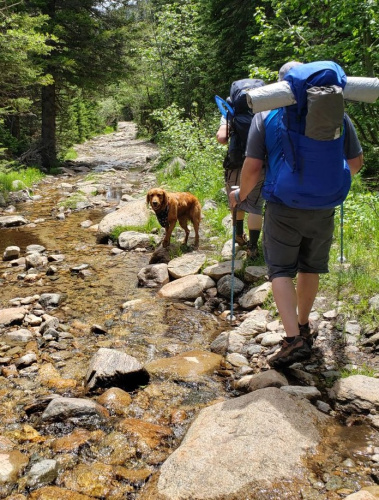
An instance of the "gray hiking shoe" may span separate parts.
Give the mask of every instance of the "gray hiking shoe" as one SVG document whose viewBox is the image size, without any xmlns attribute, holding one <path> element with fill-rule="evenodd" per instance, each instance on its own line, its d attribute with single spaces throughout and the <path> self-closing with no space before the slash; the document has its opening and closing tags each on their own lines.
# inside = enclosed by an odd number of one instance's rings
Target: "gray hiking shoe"
<svg viewBox="0 0 379 500">
<path fill-rule="evenodd" d="M 280 343 L 280 349 L 272 356 L 267 360 L 268 363 L 271 367 L 278 368 L 284 367 L 292 364 L 298 361 L 303 361 L 301 360 L 308 359 L 311 355 L 311 349 L 306 340 L 300 335 L 295 337 L 293 341 L 289 343 L 284 338 Z"/>
<path fill-rule="evenodd" d="M 318 333 L 314 328 L 313 330 L 308 322 L 307 324 L 303 325 L 298 324 L 299 328 L 300 336 L 306 341 L 310 348 L 312 347 L 315 339 L 316 339 Z"/>
</svg>

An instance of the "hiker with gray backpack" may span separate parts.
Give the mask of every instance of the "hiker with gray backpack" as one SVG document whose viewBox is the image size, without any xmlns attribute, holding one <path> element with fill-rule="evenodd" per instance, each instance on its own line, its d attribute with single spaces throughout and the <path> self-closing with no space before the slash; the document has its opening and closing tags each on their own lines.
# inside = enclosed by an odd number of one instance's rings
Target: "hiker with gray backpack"
<svg viewBox="0 0 379 500">
<path fill-rule="evenodd" d="M 247 143 L 246 156 L 241 174 L 240 188 L 231 192 L 229 198 L 232 208 L 244 200 L 260 179 L 263 166 L 266 161 L 265 180 L 262 193 L 266 201 L 263 235 L 264 254 L 274 298 L 286 335 L 279 348 L 268 360 L 269 366 L 281 368 L 310 357 L 315 334 L 309 325 L 309 315 L 318 291 L 320 273 L 328 273 L 328 261 L 334 230 L 334 208 L 342 203 L 350 190 L 351 176 L 359 171 L 363 164 L 363 153 L 354 126 L 344 110 L 343 90 L 346 83 L 346 75 L 340 66 L 330 60 L 304 64 L 293 61 L 282 66 L 279 72 L 279 81 L 286 81 L 290 85 L 296 104 L 256 113 L 251 124 Z M 295 288 L 294 277 L 297 281 Z"/>
<path fill-rule="evenodd" d="M 222 144 L 228 144 L 228 149 L 223 164 L 226 190 L 228 197 L 233 187 L 240 185 L 240 175 L 245 156 L 246 144 L 250 125 L 254 115 L 247 103 L 246 96 L 246 89 L 252 89 L 261 87 L 265 85 L 264 81 L 259 79 L 242 79 L 233 82 L 230 89 L 230 95 L 227 100 L 226 113 L 224 113 L 220 121 L 220 126 L 216 135 L 217 141 Z M 260 236 L 262 224 L 262 212 L 264 201 L 261 194 L 263 182 L 263 172 L 262 177 L 240 206 L 239 205 L 233 214 L 235 227 L 235 242 L 241 247 L 247 246 L 247 258 L 254 260 L 258 255 L 258 241 Z M 244 220 L 246 211 L 248 215 L 247 225 L 249 232 L 249 239 L 244 233 Z"/>
</svg>

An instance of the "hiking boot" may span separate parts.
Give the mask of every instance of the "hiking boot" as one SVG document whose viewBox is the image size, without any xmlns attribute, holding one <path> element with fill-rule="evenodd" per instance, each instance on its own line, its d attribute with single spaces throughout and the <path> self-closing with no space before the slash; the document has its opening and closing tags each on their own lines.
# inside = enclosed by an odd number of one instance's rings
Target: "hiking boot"
<svg viewBox="0 0 379 500">
<path fill-rule="evenodd" d="M 287 366 L 301 360 L 308 359 L 311 355 L 311 348 L 303 337 L 300 335 L 296 336 L 292 342 L 287 342 L 285 338 L 280 342 L 281 349 L 269 359 L 267 360 L 268 364 L 272 367 L 278 368 Z"/>
<path fill-rule="evenodd" d="M 247 237 L 245 233 L 241 234 L 243 235 L 236 235 L 235 241 L 240 247 L 245 246 L 248 242 Z"/>
<path fill-rule="evenodd" d="M 258 257 L 258 245 L 248 244 L 247 251 L 247 258 L 252 260 Z"/>
<path fill-rule="evenodd" d="M 312 330 L 309 323 L 303 325 L 298 324 L 299 328 L 300 336 L 304 339 L 311 349 L 313 345 L 315 339 L 316 339 L 318 332 L 314 330 L 312 332 Z"/>
</svg>

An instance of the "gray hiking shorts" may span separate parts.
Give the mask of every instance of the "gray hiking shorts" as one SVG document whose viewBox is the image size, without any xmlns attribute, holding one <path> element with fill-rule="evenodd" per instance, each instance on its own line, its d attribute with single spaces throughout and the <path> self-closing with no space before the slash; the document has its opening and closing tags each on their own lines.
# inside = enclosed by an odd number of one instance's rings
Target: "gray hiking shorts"
<svg viewBox="0 0 379 500">
<path fill-rule="evenodd" d="M 262 178 L 248 195 L 247 198 L 238 205 L 238 209 L 242 210 L 248 213 L 252 213 L 254 214 L 261 215 L 263 210 L 264 200 L 261 195 L 262 188 L 264 179 L 264 175 L 262 175 Z M 241 168 L 231 169 L 225 170 L 225 175 L 226 189 L 228 196 L 231 191 L 232 186 L 240 186 L 240 178 L 242 167 Z"/>
<path fill-rule="evenodd" d="M 334 232 L 334 217 L 335 209 L 307 210 L 290 208 L 284 205 L 267 202 L 265 212 L 263 234 L 263 243 L 265 260 L 268 267 L 268 273 L 270 281 L 277 277 L 289 277 L 294 278 L 298 272 L 319 274 L 328 272 L 329 254 Z"/>
</svg>

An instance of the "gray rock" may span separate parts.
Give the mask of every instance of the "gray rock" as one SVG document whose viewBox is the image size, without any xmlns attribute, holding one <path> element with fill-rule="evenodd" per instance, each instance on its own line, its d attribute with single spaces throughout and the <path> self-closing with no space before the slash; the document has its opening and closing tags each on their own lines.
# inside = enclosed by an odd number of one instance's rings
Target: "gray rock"
<svg viewBox="0 0 379 500">
<path fill-rule="evenodd" d="M 28 342 L 34 338 L 34 337 L 33 333 L 26 329 L 18 329 L 20 330 L 10 331 L 5 334 L 5 339 L 8 339 L 9 341 L 24 342 Z"/>
<path fill-rule="evenodd" d="M 193 275 L 198 273 L 205 262 L 206 258 L 205 254 L 197 252 L 192 252 L 173 259 L 168 263 L 168 272 L 173 278 L 178 279 L 189 275 Z"/>
<path fill-rule="evenodd" d="M 274 387 L 279 388 L 288 385 L 288 381 L 285 376 L 279 373 L 275 370 L 270 369 L 264 372 L 257 373 L 252 376 L 248 388 L 250 392 L 269 387 Z"/>
<path fill-rule="evenodd" d="M 9 307 L 5 309 L 0 309 L 0 326 L 6 326 L 16 324 L 20 324 L 29 310 L 25 307 Z"/>
<path fill-rule="evenodd" d="M 190 275 L 166 284 L 159 290 L 158 295 L 165 298 L 185 300 L 194 300 L 202 294 L 206 290 L 215 286 L 215 282 L 210 277 L 202 275 Z"/>
<path fill-rule="evenodd" d="M 9 246 L 4 250 L 3 257 L 3 261 L 8 261 L 12 260 L 17 259 L 20 257 L 20 248 L 17 246 Z"/>
<path fill-rule="evenodd" d="M 376 295 L 369 299 L 369 305 L 371 308 L 376 310 L 379 311 L 379 294 Z"/>
<path fill-rule="evenodd" d="M 267 488 L 272 484 L 278 485 L 283 477 L 287 480 L 296 479 L 296 488 L 293 492 L 294 499 L 302 482 L 306 481 L 302 476 L 306 451 L 316 448 L 321 439 L 321 430 L 328 418 L 316 410 L 308 401 L 293 397 L 276 388 L 267 388 L 205 408 L 200 413 L 188 431 L 180 447 L 171 454 L 161 467 L 154 498 L 169 500 L 184 498 L 214 500 L 229 496 L 237 499 L 237 493 L 243 491 L 258 492 L 263 485 Z M 286 497 L 290 497 L 287 484 Z"/>
<path fill-rule="evenodd" d="M 231 296 L 232 280 L 232 275 L 226 275 L 218 280 L 217 285 L 217 290 L 219 294 L 223 297 L 228 298 Z M 234 276 L 233 283 L 234 294 L 236 295 L 240 294 L 243 290 L 246 285 L 240 279 Z"/>
<path fill-rule="evenodd" d="M 159 288 L 169 282 L 169 277 L 168 268 L 167 264 L 161 263 L 163 264 L 155 264 L 149 265 L 143 268 L 139 271 L 137 275 L 139 286 L 150 288 Z"/>
<path fill-rule="evenodd" d="M 124 250 L 129 251 L 138 248 L 151 248 L 158 243 L 160 239 L 154 235 L 142 233 L 135 231 L 125 231 L 119 235 L 118 241 L 118 245 Z"/>
<path fill-rule="evenodd" d="M 216 281 L 226 275 L 230 275 L 232 271 L 232 261 L 225 261 L 219 263 L 208 266 L 202 271 L 205 275 L 209 276 Z M 234 270 L 237 272 L 242 271 L 243 267 L 243 260 L 235 260 Z"/>
<path fill-rule="evenodd" d="M 253 283 L 258 281 L 267 276 L 268 270 L 266 266 L 249 266 L 245 268 L 244 280 L 249 283 Z"/>
<path fill-rule="evenodd" d="M 114 349 L 100 348 L 90 361 L 86 376 L 86 386 L 88 390 L 93 390 L 99 387 L 117 387 L 128 391 L 136 389 L 139 385 L 146 385 L 149 379 L 148 374 L 140 362 L 135 358 L 123 352 Z"/>
<path fill-rule="evenodd" d="M 25 252 L 27 253 L 25 254 L 34 253 L 42 253 L 47 249 L 43 246 L 38 244 L 32 244 L 27 246 Z"/>
<path fill-rule="evenodd" d="M 267 282 L 262 285 L 253 288 L 243 295 L 238 301 L 241 306 L 245 309 L 251 309 L 264 303 L 271 291 L 271 282 Z"/>
<path fill-rule="evenodd" d="M 17 215 L 13 215 L 11 216 L 0 216 L 0 228 L 3 227 L 14 227 L 24 225 L 28 223 L 28 220 L 23 217 L 24 216 Z"/>
<path fill-rule="evenodd" d="M 109 417 L 108 413 L 106 409 L 94 401 L 89 399 L 80 398 L 58 397 L 59 398 L 52 399 L 42 414 L 41 419 L 48 422 L 57 421 L 59 422 L 64 421 L 80 422 L 83 426 L 87 425 L 92 426 L 104 421 Z"/>
<path fill-rule="evenodd" d="M 287 392 L 296 396 L 310 400 L 314 400 L 321 397 L 321 394 L 319 390 L 315 387 L 301 386 L 288 385 L 281 387 L 281 389 Z"/>
<path fill-rule="evenodd" d="M 145 226 L 149 219 L 150 213 L 146 205 L 145 199 L 138 199 L 140 200 L 131 201 L 126 204 L 117 211 L 107 214 L 101 221 L 98 226 L 97 239 L 98 242 L 109 236 L 113 229 L 114 229 L 118 226 L 128 227 L 129 226 L 135 227 L 136 226 Z"/>
<path fill-rule="evenodd" d="M 335 401 L 336 404 L 336 408 L 345 413 L 366 413 L 371 410 L 379 411 L 379 380 L 374 378 L 361 375 L 354 375 L 349 377 L 340 379 L 335 382 L 329 393 L 331 399 Z"/>
<path fill-rule="evenodd" d="M 62 302 L 64 300 L 64 296 L 62 294 L 58 293 L 43 293 L 45 294 L 41 294 L 39 301 L 42 306 L 43 307 L 47 309 L 50 308 L 55 308 L 59 306 Z"/>
<path fill-rule="evenodd" d="M 46 459 L 39 462 L 33 465 L 27 475 L 27 485 L 32 488 L 38 486 L 49 484 L 54 482 L 58 475 L 59 469 L 58 461 L 50 459 Z"/>
</svg>

